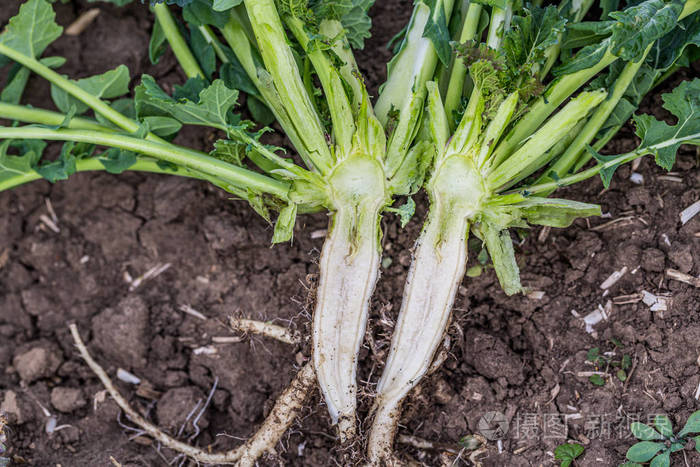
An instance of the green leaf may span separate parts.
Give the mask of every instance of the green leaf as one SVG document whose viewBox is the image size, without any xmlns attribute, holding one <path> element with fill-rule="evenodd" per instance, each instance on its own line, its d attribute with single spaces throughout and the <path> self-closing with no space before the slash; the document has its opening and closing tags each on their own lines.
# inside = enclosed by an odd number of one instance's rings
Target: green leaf
<svg viewBox="0 0 700 467">
<path fill-rule="evenodd" d="M 640 60 L 647 46 L 671 31 L 676 27 L 678 17 L 683 8 L 683 0 L 673 0 L 668 3 L 662 0 L 649 0 L 617 12 L 612 12 L 609 16 L 617 21 L 612 30 L 611 43 L 611 50 L 613 54 L 627 61 L 636 61 Z"/>
<path fill-rule="evenodd" d="M 666 70 L 679 60 L 686 50 L 689 45 L 700 46 L 700 14 L 696 13 L 681 21 L 674 30 L 664 36 L 655 42 L 647 57 L 646 62 L 651 68 L 662 70 Z"/>
<path fill-rule="evenodd" d="M 369 8 L 374 4 L 375 0 L 355 0 L 353 3 L 353 8 L 340 18 L 341 23 L 346 31 L 346 37 L 348 41 L 353 48 L 360 49 L 364 49 L 364 41 L 371 36 L 370 29 L 371 31 L 372 21 L 368 14 Z"/>
<path fill-rule="evenodd" d="M 645 441 L 659 440 L 663 440 L 665 438 L 653 428 L 643 423 L 639 422 L 634 422 L 630 425 L 630 429 L 632 433 L 637 439 Z"/>
<path fill-rule="evenodd" d="M 245 146 L 238 142 L 229 140 L 217 140 L 214 144 L 214 150 L 209 154 L 213 157 L 238 166 L 242 166 L 245 155 Z"/>
<path fill-rule="evenodd" d="M 2 102 L 14 104 L 19 104 L 20 102 L 30 75 L 30 70 L 18 64 L 14 64 L 8 74 L 8 83 L 2 91 L 0 95 L 0 99 Z"/>
<path fill-rule="evenodd" d="M 186 99 L 194 102 L 198 102 L 200 93 L 209 85 L 202 77 L 196 76 L 198 77 L 189 78 L 184 85 L 174 84 L 173 99 L 178 100 Z"/>
<path fill-rule="evenodd" d="M 623 355 L 621 362 L 621 368 L 626 370 L 627 369 L 631 367 L 631 359 L 629 355 Z"/>
<path fill-rule="evenodd" d="M 500 230 L 488 224 L 482 223 L 480 230 L 483 239 L 493 263 L 495 271 L 501 286 L 507 295 L 512 295 L 522 291 L 519 273 L 519 269 L 516 262 L 512 240 L 508 230 Z"/>
<path fill-rule="evenodd" d="M 177 133 L 181 129 L 182 125 L 181 123 L 173 118 L 158 116 L 148 116 L 143 118 L 143 121 L 147 124 L 150 131 L 160 137 L 170 137 Z"/>
<path fill-rule="evenodd" d="M 200 92 L 198 101 L 194 102 L 188 99 L 175 100 L 162 90 L 151 76 L 143 75 L 142 82 L 136 89 L 136 107 L 138 115 L 142 115 L 141 109 L 145 106 L 156 108 L 184 124 L 208 126 L 226 130 L 228 126 L 227 114 L 236 104 L 238 96 L 238 91 L 227 88 L 222 80 L 218 79 L 210 86 Z"/>
<path fill-rule="evenodd" d="M 110 3 L 114 4 L 119 7 L 122 7 L 134 1 L 132 0 L 88 0 L 89 3 L 101 2 L 106 3 Z"/>
<path fill-rule="evenodd" d="M 78 80 L 72 82 L 79 87 L 94 96 L 100 98 L 109 99 L 123 96 L 129 92 L 129 84 L 130 80 L 129 69 L 125 65 L 121 65 L 116 68 L 105 73 Z M 90 108 L 86 104 L 71 96 L 65 91 L 57 86 L 52 84 L 51 89 L 51 95 L 54 102 L 59 109 L 65 113 L 73 106 L 75 106 L 77 116 L 85 112 Z"/>
<path fill-rule="evenodd" d="M 673 436 L 673 432 L 672 423 L 670 419 L 665 415 L 657 415 L 654 420 L 654 424 L 659 433 L 665 437 L 669 438 L 669 437 Z"/>
<path fill-rule="evenodd" d="M 584 452 L 584 447 L 581 445 L 576 443 L 570 444 L 568 443 L 557 446 L 554 451 L 554 455 L 555 459 L 562 461 L 561 464 L 562 467 L 567 467 L 578 457 Z"/>
<path fill-rule="evenodd" d="M 386 211 L 396 213 L 400 218 L 402 228 L 406 226 L 414 214 L 415 212 L 416 205 L 412 198 L 408 196 L 406 203 L 402 205 L 397 208 L 385 208 Z"/>
<path fill-rule="evenodd" d="M 0 36 L 0 43 L 29 57 L 38 58 L 49 45 L 61 35 L 63 28 L 55 23 L 55 14 L 52 7 L 44 0 L 29 0 L 20 7 L 18 15 L 11 18 L 5 30 Z"/>
<path fill-rule="evenodd" d="M 694 444 L 695 442 L 695 447 L 696 451 L 700 452 L 700 436 L 697 436 L 693 438 Z"/>
<path fill-rule="evenodd" d="M 445 67 L 449 67 L 451 55 L 450 38 L 444 4 L 443 0 L 424 0 L 424 2 L 430 9 L 430 14 L 424 32 L 423 36 L 431 40 L 435 49 L 439 59 Z"/>
<path fill-rule="evenodd" d="M 653 458 L 651 462 L 649 467 L 670 467 L 670 451 L 666 451 L 659 454 Z"/>
<path fill-rule="evenodd" d="M 0 142 L 0 183 L 4 182 L 13 178 L 19 176 L 34 172 L 33 166 L 40 160 L 47 143 L 41 141 L 33 140 L 21 141 L 5 140 Z M 21 155 L 11 155 L 6 153 L 10 147 L 18 149 Z"/>
<path fill-rule="evenodd" d="M 397 171 L 390 181 L 390 188 L 391 192 L 397 195 L 411 195 L 417 192 L 421 187 L 431 166 L 435 153 L 434 145 L 427 141 L 421 141 L 414 145 L 410 150 L 402 162 Z"/>
<path fill-rule="evenodd" d="M 565 50 L 579 48 L 598 43 L 610 36 L 615 21 L 588 21 L 584 22 L 567 24 L 565 37 L 561 48 Z"/>
<path fill-rule="evenodd" d="M 276 120 L 274 115 L 270 109 L 259 99 L 250 95 L 246 96 L 246 105 L 248 109 L 251 114 L 253 120 L 258 123 L 264 125 L 270 125 Z"/>
<path fill-rule="evenodd" d="M 610 39 L 606 39 L 601 42 L 586 46 L 579 51 L 577 53 L 573 58 L 565 62 L 553 70 L 554 76 L 559 76 L 576 72 L 585 69 L 590 68 L 597 64 L 604 56 L 610 44 Z"/>
<path fill-rule="evenodd" d="M 212 7 L 214 11 L 221 12 L 228 10 L 232 8 L 241 4 L 244 0 L 213 0 Z"/>
<path fill-rule="evenodd" d="M 647 462 L 653 458 L 660 450 L 664 448 L 664 444 L 663 443 L 647 441 L 642 441 L 635 444 L 629 448 L 626 454 L 627 459 L 636 462 Z"/>
<path fill-rule="evenodd" d="M 616 373 L 617 378 L 622 382 L 623 382 L 627 380 L 627 373 L 624 371 L 626 370 L 619 369 Z"/>
<path fill-rule="evenodd" d="M 126 151 L 115 148 L 111 148 L 102 154 L 99 158 L 100 163 L 104 166 L 106 171 L 113 174 L 120 174 L 136 163 L 137 159 L 137 155 L 130 151 Z"/>
<path fill-rule="evenodd" d="M 53 183 L 60 180 L 66 180 L 68 177 L 76 172 L 76 158 L 73 152 L 76 145 L 73 141 L 64 144 L 58 159 L 54 161 L 35 166 L 34 169 L 44 178 L 50 182 Z"/>
<path fill-rule="evenodd" d="M 606 189 L 609 188 L 614 173 L 621 164 L 614 164 L 609 167 L 601 168 L 600 174 L 603 184 Z M 605 156 L 600 154 L 596 151 L 590 146 L 586 146 L 586 150 L 591 154 L 593 158 L 599 162 L 600 164 L 604 164 L 608 162 L 617 158 L 617 156 Z"/>
<path fill-rule="evenodd" d="M 697 411 L 691 414 L 682 430 L 678 435 L 679 437 L 683 437 L 687 435 L 687 434 L 700 433 L 700 411 Z"/>
<path fill-rule="evenodd" d="M 364 40 L 370 37 L 371 20 L 367 13 L 376 0 L 316 0 L 308 3 L 317 21 L 328 20 L 336 20 L 340 22 L 345 30 L 347 40 L 353 48 L 362 49 L 364 46 Z"/>
<path fill-rule="evenodd" d="M 192 28 L 190 32 L 190 45 L 191 49 L 207 79 L 211 80 L 214 73 L 216 71 L 217 61 L 216 53 L 213 46 L 203 35 L 198 28 Z"/>
<path fill-rule="evenodd" d="M 524 9 L 525 16 L 513 16 L 511 28 L 504 36 L 503 43 L 503 50 L 506 58 L 506 62 L 510 68 L 517 69 L 523 74 L 531 75 L 537 72 L 546 61 L 545 51 L 559 43 L 559 37 L 563 33 L 566 20 L 560 16 L 558 9 L 553 6 L 541 8 L 534 5 Z"/>
<path fill-rule="evenodd" d="M 593 384 L 597 386 L 604 386 L 605 384 L 605 379 L 603 379 L 600 375 L 596 374 L 589 376 L 589 381 Z"/>
<path fill-rule="evenodd" d="M 260 97 L 259 92 L 255 85 L 248 75 L 243 67 L 237 59 L 223 65 L 220 70 L 220 77 L 228 88 L 239 90 L 253 96 Z"/>
<path fill-rule="evenodd" d="M 599 348 L 595 347 L 588 350 L 586 357 L 586 360 L 592 362 L 596 362 L 599 356 Z"/>
<path fill-rule="evenodd" d="M 156 19 L 154 23 L 151 35 L 149 42 L 149 46 L 148 50 L 149 54 L 149 59 L 152 64 L 157 64 L 162 56 L 167 51 L 167 40 L 162 27 L 157 19 Z"/>
<path fill-rule="evenodd" d="M 218 28 L 223 28 L 226 24 L 230 16 L 228 12 L 224 11 L 219 11 L 212 9 L 212 0 L 191 0 L 183 9 L 183 19 L 188 23 L 190 23 L 196 26 L 208 25 L 212 25 Z"/>
<path fill-rule="evenodd" d="M 669 450 L 671 453 L 679 451 L 684 449 L 685 445 L 681 442 L 673 442 L 675 443 L 671 443 Z"/>
<path fill-rule="evenodd" d="M 676 153 L 681 144 L 700 138 L 700 77 L 690 81 L 684 81 L 670 93 L 662 95 L 663 107 L 677 117 L 678 123 L 672 126 L 657 120 L 651 115 L 638 115 L 634 117 L 636 125 L 636 133 L 642 140 L 639 150 L 647 150 L 653 154 L 658 165 L 670 171 L 675 161 Z"/>
<path fill-rule="evenodd" d="M 293 237 L 293 233 L 297 212 L 297 204 L 291 203 L 284 207 L 280 212 L 275 224 L 272 242 L 274 244 L 290 241 Z"/>
</svg>

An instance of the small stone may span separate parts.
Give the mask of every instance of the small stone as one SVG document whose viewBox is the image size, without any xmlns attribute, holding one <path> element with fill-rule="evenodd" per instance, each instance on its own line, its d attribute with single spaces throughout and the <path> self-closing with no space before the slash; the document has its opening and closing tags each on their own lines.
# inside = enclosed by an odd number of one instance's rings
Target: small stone
<svg viewBox="0 0 700 467">
<path fill-rule="evenodd" d="M 674 264 L 676 265 L 677 269 L 684 273 L 689 273 L 693 267 L 693 260 L 691 247 L 689 244 L 681 245 L 674 242 L 669 252 L 669 257 Z"/>
<path fill-rule="evenodd" d="M 58 410 L 65 413 L 69 413 L 85 406 L 87 402 L 83 394 L 81 389 L 77 388 L 61 387 L 57 387 L 52 390 L 50 398 L 51 400 L 51 404 Z"/>
<path fill-rule="evenodd" d="M 17 354 L 13 360 L 13 364 L 23 382 L 30 383 L 38 379 L 48 377 L 53 375 L 63 361 L 62 351 L 54 344 L 47 342 L 39 342 L 27 350 Z"/>
<path fill-rule="evenodd" d="M 185 428 L 185 432 L 190 433 L 194 432 L 193 422 L 203 406 L 206 396 L 196 387 L 191 386 L 187 387 L 182 387 L 168 390 L 157 403 L 157 416 L 159 425 L 172 433 L 178 433 L 183 424 L 187 423 Z M 209 423 L 205 412 L 197 423 L 200 429 L 207 427 Z M 191 413 L 197 406 L 199 400 L 199 407 L 192 415 Z M 189 420 L 186 418 L 191 414 Z"/>
</svg>

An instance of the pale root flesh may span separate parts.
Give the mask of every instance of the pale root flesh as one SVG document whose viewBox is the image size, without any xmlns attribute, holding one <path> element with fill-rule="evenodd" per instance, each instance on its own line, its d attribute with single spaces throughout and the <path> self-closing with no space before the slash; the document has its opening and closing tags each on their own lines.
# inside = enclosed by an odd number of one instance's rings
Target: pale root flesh
<svg viewBox="0 0 700 467">
<path fill-rule="evenodd" d="M 357 357 L 365 332 L 370 299 L 378 278 L 381 255 L 380 250 L 379 213 L 385 202 L 383 173 L 376 162 L 364 158 L 359 160 L 349 159 L 334 172 L 335 203 L 336 207 L 320 259 L 320 278 L 313 320 L 313 358 L 317 379 L 333 422 L 338 424 L 339 435 L 343 442 L 353 438 L 355 434 L 356 386 Z"/>
<path fill-rule="evenodd" d="M 433 185 L 441 188 L 431 191 L 431 208 L 427 222 L 418 240 L 404 291 L 402 305 L 392 339 L 391 347 L 387 363 L 377 388 L 377 398 L 373 407 L 374 419 L 368 444 L 368 455 L 372 465 L 390 465 L 394 463 L 392 456 L 392 445 L 400 413 L 401 402 L 411 389 L 416 386 L 429 370 L 436 351 L 443 339 L 457 291 L 465 272 L 467 260 L 467 235 L 470 217 L 482 198 L 482 185 L 471 164 L 463 158 L 459 157 L 453 160 L 446 160 L 436 172 Z M 442 182 L 447 176 L 465 183 L 450 184 Z"/>
</svg>

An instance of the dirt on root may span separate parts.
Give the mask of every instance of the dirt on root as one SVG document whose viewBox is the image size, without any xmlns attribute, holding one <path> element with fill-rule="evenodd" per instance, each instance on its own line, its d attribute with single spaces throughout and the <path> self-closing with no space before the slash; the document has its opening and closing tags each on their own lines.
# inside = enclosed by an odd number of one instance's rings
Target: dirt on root
<svg viewBox="0 0 700 467">
<path fill-rule="evenodd" d="M 303 216 L 292 243 L 270 247 L 271 227 L 243 203 L 204 183 L 167 176 L 132 174 L 79 174 L 62 183 L 37 182 L 0 195 L 0 405 L 10 420 L 7 445 L 16 465 L 110 466 L 112 458 L 124 466 L 165 466 L 177 457 L 133 428 L 76 353 L 66 325 L 75 321 L 94 356 L 113 376 L 120 367 L 140 378 L 140 385 L 118 381 L 119 390 L 149 419 L 182 440 L 219 450 L 235 447 L 254 431 L 310 352 L 308 343 L 295 347 L 251 336 L 239 343 L 213 344 L 213 337 L 232 336 L 225 323 L 231 314 L 276 322 L 309 334 L 309 297 L 318 269 L 316 264 L 327 220 L 324 215 Z M 684 148 L 671 175 L 644 159 L 631 178 L 631 167 L 619 169 L 608 191 L 598 180 L 562 191 L 562 196 L 602 204 L 604 217 L 578 221 L 568 229 L 534 229 L 516 246 L 524 283 L 532 293 L 507 298 L 490 269 L 463 281 L 455 308 L 446 363 L 413 392 L 405 405 L 400 433 L 440 443 L 440 450 L 418 449 L 404 436 L 395 448 L 399 456 L 422 465 L 473 465 L 472 452 L 461 447 L 460 440 L 470 434 L 486 435 L 488 443 L 477 459 L 485 466 L 554 465 L 554 447 L 571 439 L 586 446 L 577 466 L 614 466 L 623 462 L 625 450 L 633 443 L 628 422 L 667 413 L 677 428 L 700 406 L 700 289 L 667 278 L 666 268 L 700 275 L 700 215 L 681 226 L 679 212 L 700 198 L 700 172 L 695 152 Z M 81 0 L 55 6 L 60 24 L 66 26 L 88 8 L 100 8 L 100 15 L 80 36 L 60 38 L 46 53 L 69 58 L 61 73 L 82 78 L 127 63 L 134 77 L 147 72 L 167 86 L 184 81 L 170 52 L 155 67 L 148 62 L 147 47 L 152 20 L 147 8 L 138 3 L 122 8 Z M 361 417 L 367 414 L 398 309 L 413 246 L 427 207 L 423 199 L 413 220 L 402 230 L 394 217 L 384 219 L 384 261 L 360 363 Z M 324 406 L 316 390 L 295 425 L 261 465 L 328 465 L 351 462 L 339 449 Z M 375 4 L 373 37 L 357 58 L 374 94 L 385 76 L 386 42 L 406 24 L 412 2 L 388 0 Z M 177 142 L 207 151 L 214 136 L 211 132 L 186 130 Z M 47 83 L 32 77 L 27 102 L 50 107 Z M 654 311 L 639 299 L 642 292 L 670 297 L 667 311 Z M 613 142 L 616 153 L 635 145 L 633 131 L 627 127 Z M 154 267 L 167 266 L 162 273 L 131 290 L 127 278 L 137 278 Z M 609 318 L 586 330 L 580 317 L 602 308 Z M 16 13 L 19 2 L 2 2 L 0 24 Z M 592 347 L 608 353 L 610 363 L 586 361 Z M 700 466 L 700 454 L 689 449 L 673 455 Z M 626 271 L 616 283 L 603 291 L 600 286 L 614 271 Z M 601 387 L 588 380 L 591 371 L 611 375 Z M 658 114 L 661 101 L 658 93 L 644 105 Z M 55 210 L 58 233 L 41 220 Z M 211 393 L 211 401 L 195 424 L 193 416 Z M 207 316 L 205 321 L 182 311 L 187 305 Z M 617 374 L 624 356 L 630 360 L 624 376 Z M 695 72 L 680 73 L 666 89 Z M 59 427 L 47 434 L 51 416 Z M 193 351 L 203 347 L 215 349 L 215 353 Z M 478 264 L 473 247 L 469 264 Z"/>
</svg>

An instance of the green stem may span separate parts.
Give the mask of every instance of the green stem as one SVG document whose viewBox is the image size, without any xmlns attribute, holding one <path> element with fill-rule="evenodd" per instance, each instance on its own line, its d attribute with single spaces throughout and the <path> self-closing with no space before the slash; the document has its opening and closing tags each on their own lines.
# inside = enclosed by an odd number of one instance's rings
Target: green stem
<svg viewBox="0 0 700 467">
<path fill-rule="evenodd" d="M 546 152 L 562 138 L 583 118 L 606 98 L 607 94 L 604 90 L 583 92 L 569 102 L 564 108 L 551 118 L 540 128 L 514 153 L 499 166 L 492 166 L 493 168 L 487 177 L 487 184 L 494 189 L 502 187 L 515 178 L 542 154 Z"/>
<path fill-rule="evenodd" d="M 200 31 L 207 42 L 212 45 L 217 56 L 222 63 L 229 63 L 229 59 L 224 52 L 219 42 L 215 37 L 213 32 L 208 25 L 203 25 L 198 27 Z"/>
<path fill-rule="evenodd" d="M 589 68 L 565 75 L 554 81 L 544 95 L 537 100 L 498 146 L 494 154 L 492 167 L 496 167 L 504 161 L 522 141 L 533 133 L 559 106 L 562 102 L 599 72 L 617 59 L 608 49 L 600 62 Z"/>
<path fill-rule="evenodd" d="M 179 29 L 168 7 L 165 3 L 157 3 L 150 8 L 153 10 L 166 38 L 183 70 L 188 78 L 194 78 L 196 77 L 205 78 L 205 76 L 186 42 L 180 33 Z"/>
<path fill-rule="evenodd" d="M 620 124 L 612 127 L 607 130 L 602 137 L 597 140 L 592 146 L 595 151 L 600 151 L 617 133 L 624 125 Z M 578 172 L 592 157 L 591 153 L 587 151 L 584 151 L 577 162 L 572 171 L 574 173 Z"/>
<path fill-rule="evenodd" d="M 277 10 L 274 0 L 245 0 L 245 4 L 263 62 L 267 71 L 272 79 L 272 84 L 280 99 L 284 109 L 303 144 L 296 149 L 300 152 L 305 151 L 315 168 L 322 174 L 329 173 L 334 163 L 334 159 L 326 141 L 326 133 L 320 118 L 313 106 L 311 97 L 307 93 Z"/>
<path fill-rule="evenodd" d="M 347 156 L 351 149 L 353 136 L 355 129 L 353 114 L 339 74 L 323 51 L 317 48 L 309 50 L 309 38 L 304 28 L 304 23 L 297 18 L 286 16 L 285 22 L 306 53 L 316 72 L 326 97 L 331 116 L 334 141 L 343 156 Z"/>
<path fill-rule="evenodd" d="M 5 44 L 0 43 L 0 53 L 32 70 L 32 71 L 53 83 L 100 114 L 119 127 L 129 132 L 134 133 L 138 131 L 141 126 L 136 121 L 132 120 L 110 107 L 109 105 L 78 86 L 73 82 L 40 63 L 39 61 L 33 58 L 16 51 Z M 165 143 L 166 141 L 153 134 L 149 133 L 145 138 L 151 141 Z"/>
<path fill-rule="evenodd" d="M 331 49 L 340 59 L 343 64 L 337 70 L 352 90 L 352 99 L 353 111 L 358 112 L 363 102 L 363 97 L 366 93 L 366 89 L 358 67 L 352 50 L 346 38 L 344 37 L 333 42 Z M 344 30 L 342 23 L 337 20 L 322 20 L 319 29 L 321 34 L 327 37 L 341 37 Z"/>
<path fill-rule="evenodd" d="M 52 129 L 35 127 L 24 127 L 16 128 L 0 127 L 0 139 L 34 139 L 83 142 L 117 148 L 151 156 L 155 158 L 192 169 L 225 181 L 233 185 L 271 194 L 286 200 L 289 189 L 289 185 L 258 173 L 243 168 L 237 167 L 201 153 L 173 145 L 154 142 L 128 136 L 91 130 Z"/>
<path fill-rule="evenodd" d="M 453 65 L 445 98 L 445 110 L 451 130 L 454 131 L 456 125 L 452 116 L 460 104 L 463 93 L 464 83 L 466 78 L 467 68 L 463 60 L 456 58 Z M 465 21 L 458 41 L 461 43 L 475 39 L 483 7 L 477 3 L 470 3 L 468 9 Z"/>
<path fill-rule="evenodd" d="M 694 144 L 700 139 L 700 133 L 685 136 L 680 140 L 672 139 L 649 147 L 643 148 L 627 153 L 618 156 L 601 164 L 598 164 L 584 171 L 562 178 L 557 181 L 539 184 L 504 193 L 504 194 L 519 193 L 525 196 L 546 192 L 550 192 L 559 187 L 571 185 L 590 178 L 598 174 L 602 170 L 618 166 L 632 161 L 640 157 L 654 153 L 660 149 L 671 146 L 680 142 Z"/>
<path fill-rule="evenodd" d="M 288 137 L 307 167 L 311 168 L 315 167 L 312 156 L 304 141 L 284 106 L 270 74 L 265 68 L 256 45 L 249 36 L 245 25 L 237 12 L 232 11 L 231 17 L 224 27 L 219 29 L 225 40 L 236 56 L 248 76 L 255 85 L 263 99 L 264 103 L 268 106 Z"/>
<path fill-rule="evenodd" d="M 586 124 L 565 152 L 555 163 L 547 173 L 538 179 L 537 184 L 555 180 L 550 175 L 552 171 L 559 178 L 568 173 L 571 168 L 579 159 L 581 154 L 594 138 L 615 108 L 639 70 L 651 48 L 650 43 L 641 59 L 637 62 L 631 62 L 627 63 L 614 84 L 612 92 L 605 101 L 599 105 L 591 116 Z"/>
<path fill-rule="evenodd" d="M 507 1 L 505 10 L 497 7 L 493 7 L 491 15 L 491 19 L 486 44 L 491 48 L 496 50 L 500 48 L 501 43 L 504 33 L 510 28 L 510 24 L 512 17 L 512 1 Z"/>
<path fill-rule="evenodd" d="M 127 170 L 154 173 L 183 176 L 193 178 L 198 178 L 195 174 L 178 171 L 174 171 L 162 168 L 154 160 L 138 159 L 136 163 L 129 167 Z M 32 171 L 0 182 L 0 192 L 11 189 L 24 184 L 43 178 L 37 171 Z M 96 156 L 92 158 L 82 159 L 76 160 L 76 172 L 97 171 L 102 171 L 106 170 L 104 166 Z"/>
<path fill-rule="evenodd" d="M 67 117 L 63 114 L 47 110 L 0 102 L 0 118 L 28 123 L 32 123 L 55 126 L 62 125 Z M 73 129 L 77 129 L 101 131 L 109 132 L 114 130 L 104 126 L 93 120 L 76 117 L 70 120 L 68 124 L 68 128 Z"/>
</svg>

